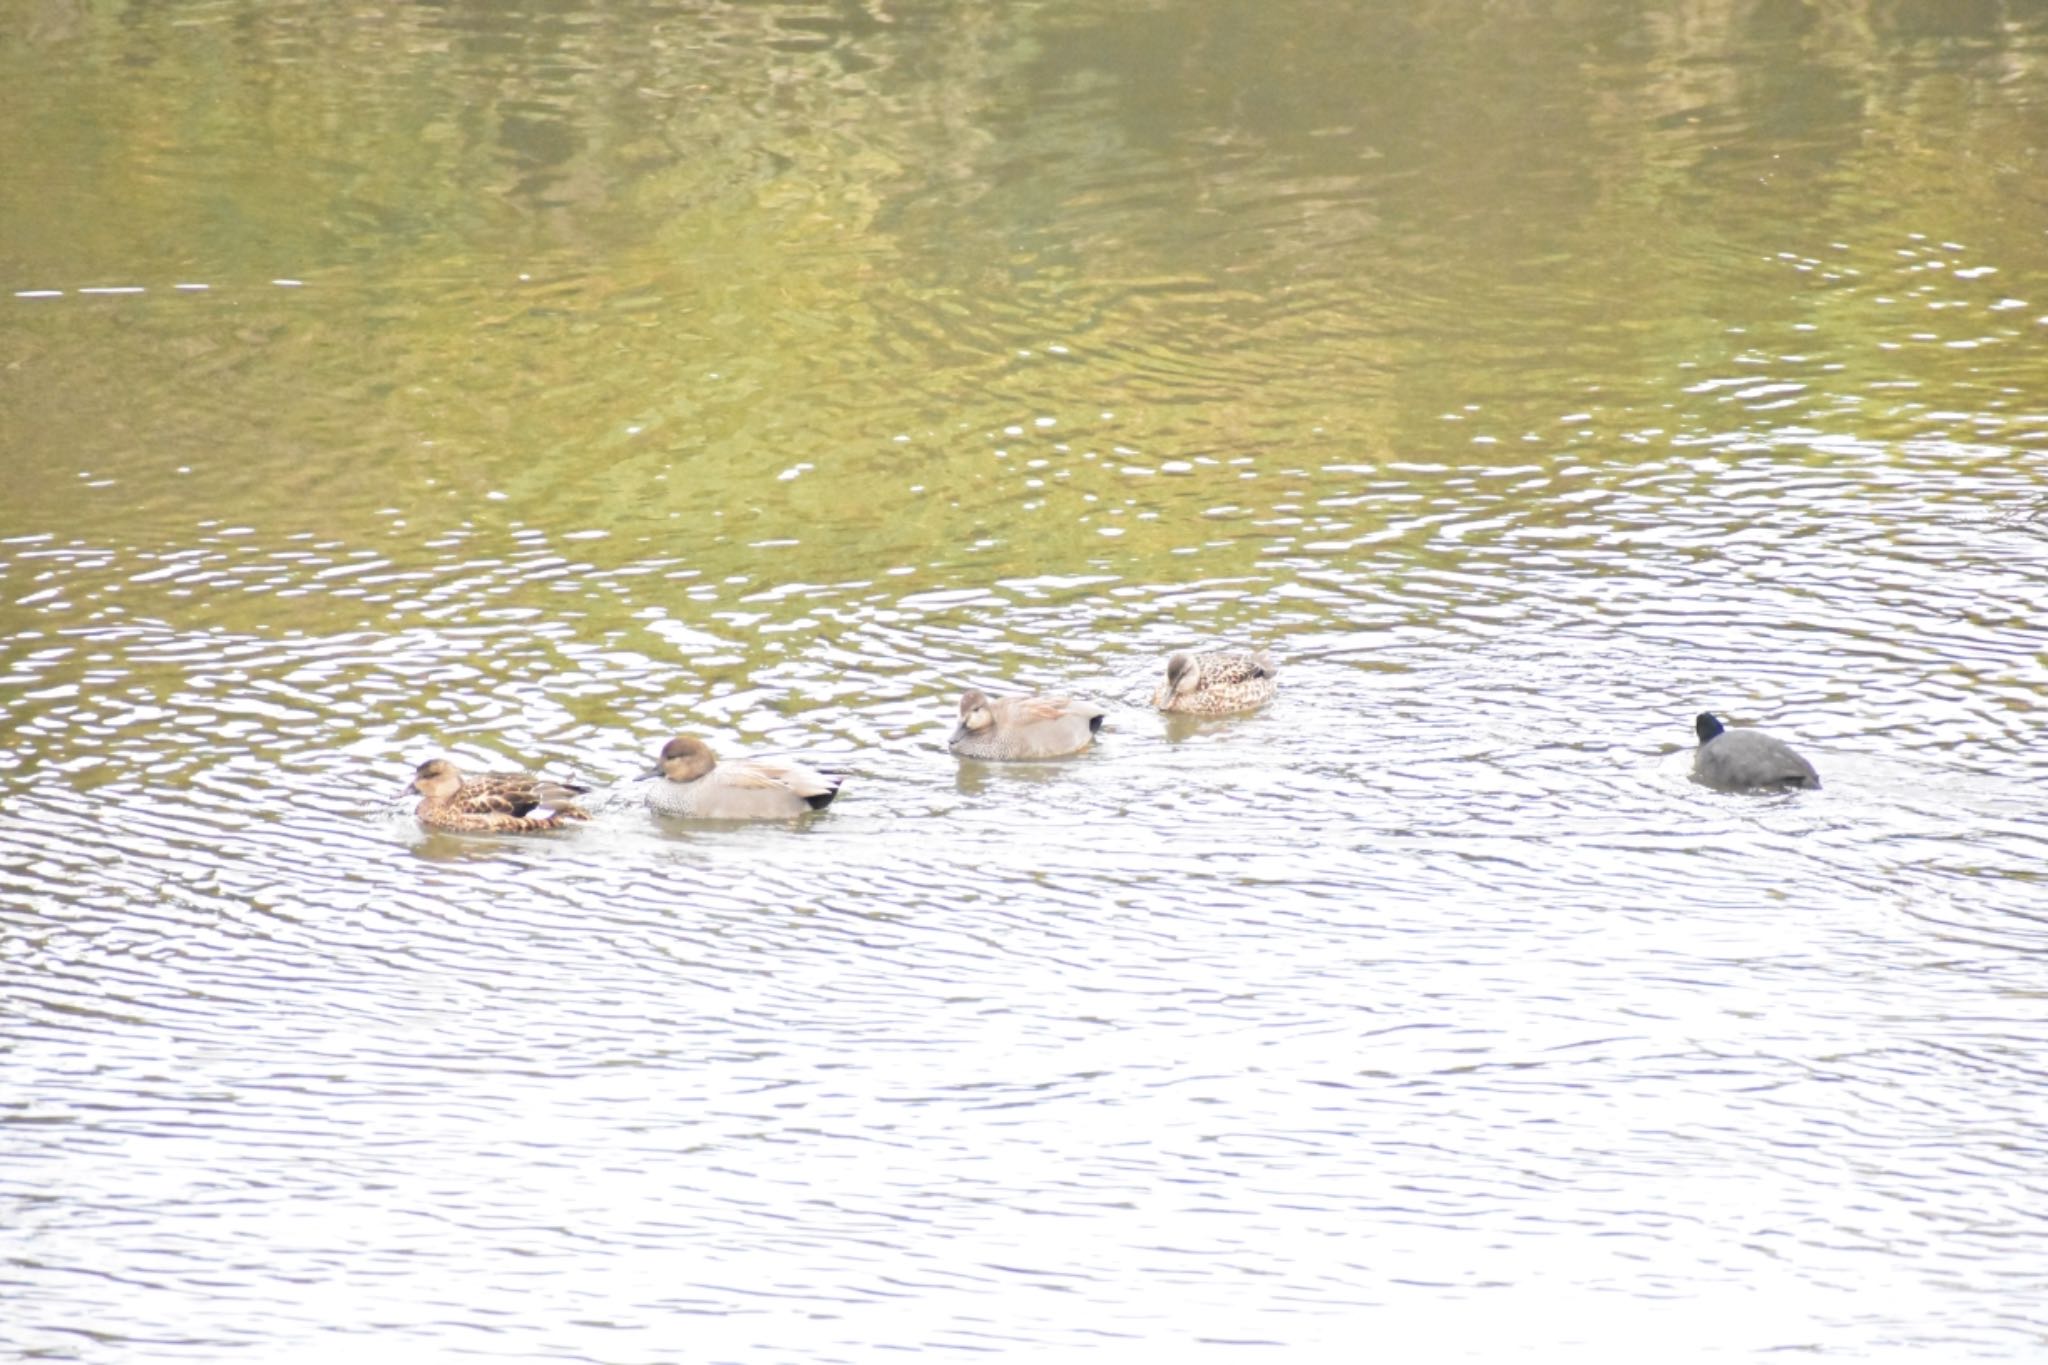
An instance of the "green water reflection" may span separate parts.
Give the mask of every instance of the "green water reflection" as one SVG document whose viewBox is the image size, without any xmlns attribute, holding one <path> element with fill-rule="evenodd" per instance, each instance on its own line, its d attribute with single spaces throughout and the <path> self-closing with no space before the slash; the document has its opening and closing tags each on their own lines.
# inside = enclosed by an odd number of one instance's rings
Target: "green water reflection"
<svg viewBox="0 0 2048 1365">
<path fill-rule="evenodd" d="M 448 530 L 501 549 L 516 528 L 608 533 L 577 548 L 599 564 L 672 554 L 706 577 L 843 580 L 907 566 L 947 584 L 1021 573 L 1103 573 L 1144 583 L 1256 575 L 1275 553 L 1400 562 L 1472 553 L 1402 528 L 1417 507 L 1488 506 L 1546 522 L 1672 443 L 1768 434 L 1786 420 L 1878 442 L 2002 429 L 2038 370 L 2035 311 L 2018 285 L 2044 264 L 2031 196 L 2043 136 L 2042 8 L 1984 4 L 1390 5 L 367 6 L 343 4 L 92 5 L 7 3 L 0 103 L 10 134 L 0 278 L 62 297 L 3 300 L 8 476 L 0 529 L 153 549 L 187 543 L 210 523 L 244 524 L 269 545 L 306 532 L 421 564 Z M 1745 370 L 1789 386 L 1791 415 L 1700 384 Z"/>
</svg>

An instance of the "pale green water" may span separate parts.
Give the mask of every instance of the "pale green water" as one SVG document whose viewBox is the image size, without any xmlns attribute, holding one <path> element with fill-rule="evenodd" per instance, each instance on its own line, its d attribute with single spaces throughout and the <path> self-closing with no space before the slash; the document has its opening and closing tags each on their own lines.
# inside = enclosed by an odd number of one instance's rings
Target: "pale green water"
<svg viewBox="0 0 2048 1365">
<path fill-rule="evenodd" d="M 2008 4 L 657 6 L 0 4 L 0 1010 L 0 1349 L 35 1359 L 869 1360 L 886 1351 L 1355 1358 L 1362 1339 L 1409 1358 L 2036 1357 L 2048 1350 L 2042 730 L 2048 687 L 2047 6 Z M 621 801 L 586 829 L 529 841 L 422 837 L 394 801 L 414 763 L 437 752 L 619 779 L 675 732 L 829 759 L 853 774 L 834 809 L 799 828 L 664 829 Z M 1022 772 L 956 764 L 941 748 L 964 685 L 1064 687 L 1115 707 L 1094 755 Z M 1142 704 L 1166 652 L 1208 639 L 1272 646 L 1286 660 L 1279 701 L 1240 723 L 1169 728 Z M 1789 801 L 1717 797 L 1686 782 L 1692 715 L 1706 706 L 1797 742 L 1828 785 Z"/>
</svg>

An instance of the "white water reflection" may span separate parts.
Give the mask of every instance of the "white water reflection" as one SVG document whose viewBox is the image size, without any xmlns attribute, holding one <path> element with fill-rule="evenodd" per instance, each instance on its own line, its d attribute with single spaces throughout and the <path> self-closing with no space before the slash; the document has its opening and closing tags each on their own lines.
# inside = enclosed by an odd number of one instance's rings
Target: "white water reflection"
<svg viewBox="0 0 2048 1365">
<path fill-rule="evenodd" d="M 2024 734 L 1911 681 L 1952 650 L 1890 605 L 1880 645 L 1849 651 L 1882 711 L 1792 649 L 1760 662 L 1731 620 L 1823 590 L 1827 575 L 1780 578 L 1769 594 L 1722 573 L 1675 596 L 1662 581 L 1607 574 L 1587 602 L 1531 602 L 1512 578 L 1412 576 L 1407 618 L 1354 625 L 1351 589 L 1214 593 L 1022 582 L 961 594 L 825 585 L 784 595 L 844 669 L 767 656 L 737 610 L 732 641 L 670 631 L 699 661 L 588 647 L 549 621 L 254 639 L 154 625 L 55 631 L 15 661 L 9 715 L 16 766 L 2 825 L 10 896 L 9 1195 L 23 1346 L 72 1351 L 75 1320 L 122 1324 L 87 1354 L 345 1351 L 362 1331 L 421 1349 L 652 1358 L 686 1314 L 704 1351 L 856 1359 L 881 1346 L 1064 1349 L 1128 1340 L 1339 1348 L 1367 1310 L 1421 1327 L 1429 1304 L 1502 1298 L 1531 1306 L 1512 1330 L 1481 1319 L 1439 1333 L 1447 1353 L 1489 1357 L 1512 1341 L 1622 1353 L 1683 1322 L 1697 1349 L 1892 1348 L 1903 1334 L 1995 1351 L 2032 1329 L 2003 1286 L 2034 1221 L 2010 1183 L 2040 1144 L 2029 1080 L 2041 829 L 2021 803 Z M 544 840 L 425 837 L 388 809 L 409 765 L 438 742 L 620 777 L 678 723 L 851 763 L 845 799 L 804 826 L 675 831 L 628 807 Z M 1013 671 L 1123 701 L 1098 752 L 1071 764 L 989 769 L 944 755 L 952 677 Z M 1133 704 L 1187 612 L 1285 620 L 1286 687 L 1259 716 L 1181 729 Z M 1717 797 L 1684 780 L 1691 707 L 1765 696 L 1829 782 L 1792 800 Z M 467 548 L 405 586 L 419 604 L 485 602 L 541 560 Z M 123 571 L 118 554 L 42 552 L 46 614 L 61 616 Z M 1941 583 L 1996 588 L 2025 620 L 2047 604 L 2025 571 L 1988 556 Z M 1976 637 L 1977 668 L 2031 678 L 2030 626 Z M 344 551 L 288 560 L 252 545 L 256 581 L 308 589 Z M 1707 536 L 1738 502 L 1671 503 L 1666 524 Z M 1064 645 L 1115 612 L 1133 617 L 1115 652 Z M 1902 601 L 1914 561 L 1887 555 L 1862 570 Z M 630 593 L 637 576 L 578 566 L 583 594 Z M 1934 709 L 1862 728 L 1904 697 Z"/>
</svg>

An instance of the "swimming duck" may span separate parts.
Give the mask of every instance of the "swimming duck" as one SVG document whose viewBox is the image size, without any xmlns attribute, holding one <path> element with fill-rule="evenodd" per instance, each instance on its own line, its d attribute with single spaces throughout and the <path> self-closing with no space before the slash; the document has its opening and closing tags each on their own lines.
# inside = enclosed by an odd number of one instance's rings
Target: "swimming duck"
<svg viewBox="0 0 2048 1365">
<path fill-rule="evenodd" d="M 450 759 L 432 759 L 420 765 L 406 790 L 422 795 L 415 812 L 420 823 L 431 829 L 462 832 L 523 832 L 561 828 L 565 822 L 589 819 L 588 814 L 573 803 L 588 788 L 547 780 L 520 772 L 495 772 L 466 777 Z M 546 807 L 550 814 L 529 815 L 534 809 Z"/>
<path fill-rule="evenodd" d="M 1218 651 L 1174 654 L 1168 661 L 1165 680 L 1155 691 L 1151 704 L 1159 710 L 1180 713 L 1216 715 L 1255 709 L 1271 700 L 1276 690 L 1277 665 L 1267 651 Z"/>
<path fill-rule="evenodd" d="M 830 806 L 844 780 L 841 776 L 824 774 L 792 762 L 770 759 L 720 761 L 709 746 L 696 738 L 676 737 L 665 743 L 648 775 L 659 779 L 646 788 L 645 803 L 659 814 L 693 819 L 724 820 L 789 818 Z"/>
<path fill-rule="evenodd" d="M 1782 741 L 1753 729 L 1727 730 L 1712 713 L 1700 713 L 1694 725 L 1700 742 L 1696 751 L 1692 775 L 1697 782 L 1721 791 L 1812 789 L 1821 786 L 1815 767 Z"/>
<path fill-rule="evenodd" d="M 1106 714 L 1102 707 L 1065 696 L 1023 696 L 992 699 L 977 689 L 962 694 L 959 703 L 960 722 L 949 741 L 949 749 L 958 756 L 984 760 L 1023 760 L 1059 757 L 1085 750 L 1100 730 Z"/>
</svg>

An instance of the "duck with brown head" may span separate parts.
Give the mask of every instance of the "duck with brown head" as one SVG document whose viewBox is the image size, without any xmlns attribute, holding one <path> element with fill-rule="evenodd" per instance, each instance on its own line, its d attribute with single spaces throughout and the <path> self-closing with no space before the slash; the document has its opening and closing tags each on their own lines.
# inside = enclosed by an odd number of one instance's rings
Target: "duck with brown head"
<svg viewBox="0 0 2048 1365">
<path fill-rule="evenodd" d="M 467 776 L 449 759 L 433 759 L 421 764 L 406 789 L 422 797 L 414 813 L 422 825 L 435 830 L 459 832 L 528 832 L 561 828 L 565 822 L 587 820 L 589 815 L 574 803 L 588 788 L 546 780 L 527 773 L 496 772 Z M 529 813 L 542 808 L 550 812 L 541 816 Z"/>
<path fill-rule="evenodd" d="M 784 760 L 766 759 L 721 761 L 707 743 L 691 737 L 675 737 L 664 745 L 647 776 L 657 779 L 647 785 L 645 800 L 649 808 L 662 815 L 705 820 L 787 819 L 827 808 L 837 795 L 844 778 Z"/>
<path fill-rule="evenodd" d="M 991 698 L 979 690 L 968 690 L 959 700 L 959 722 L 947 745 L 954 754 L 968 758 L 999 761 L 1045 759 L 1075 754 L 1087 748 L 1101 729 L 1106 714 L 1102 707 L 1065 696 L 1027 696 Z"/>
</svg>

